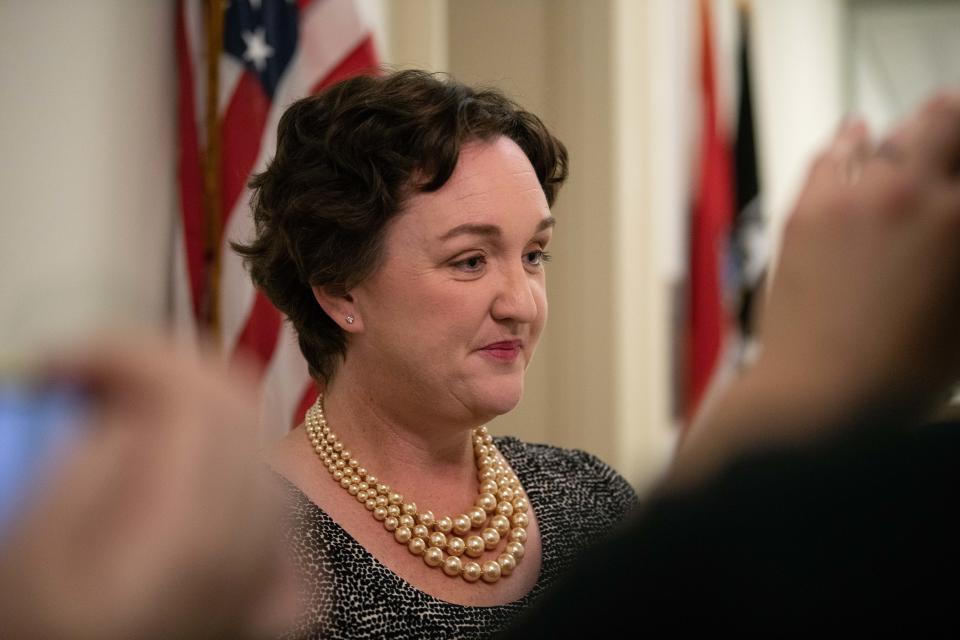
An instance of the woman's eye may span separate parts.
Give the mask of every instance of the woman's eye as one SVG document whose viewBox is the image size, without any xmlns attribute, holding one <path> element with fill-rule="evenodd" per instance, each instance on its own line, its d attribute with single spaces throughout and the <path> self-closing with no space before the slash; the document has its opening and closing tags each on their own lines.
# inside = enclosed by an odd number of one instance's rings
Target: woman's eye
<svg viewBox="0 0 960 640">
<path fill-rule="evenodd" d="M 546 251 L 540 250 L 534 250 L 525 254 L 526 263 L 532 266 L 541 266 L 544 262 L 548 262 L 551 256 Z"/>
<path fill-rule="evenodd" d="M 484 256 L 478 255 L 465 258 L 454 263 L 453 266 L 458 269 L 465 272 L 472 273 L 479 272 L 483 267 L 486 261 Z"/>
</svg>

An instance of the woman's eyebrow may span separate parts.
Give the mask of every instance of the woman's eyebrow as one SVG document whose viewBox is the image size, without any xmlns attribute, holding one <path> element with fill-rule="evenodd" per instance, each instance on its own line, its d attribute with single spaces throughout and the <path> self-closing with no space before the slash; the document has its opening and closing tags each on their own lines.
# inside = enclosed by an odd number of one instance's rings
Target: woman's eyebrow
<svg viewBox="0 0 960 640">
<path fill-rule="evenodd" d="M 476 235 L 480 236 L 498 238 L 502 236 L 502 231 L 499 226 L 490 224 L 484 224 L 466 223 L 455 227 L 449 230 L 439 237 L 440 240 L 447 240 L 453 237 L 464 235 Z M 541 220 L 536 229 L 535 234 L 552 227 L 556 225 L 556 219 L 551 215 Z"/>
<path fill-rule="evenodd" d="M 503 234 L 500 226 L 489 224 L 478 224 L 466 223 L 455 227 L 449 230 L 438 238 L 441 240 L 446 240 L 461 235 L 476 235 L 490 237 L 499 237 Z"/>
<path fill-rule="evenodd" d="M 538 233 L 542 231 L 555 226 L 557 221 L 554 216 L 550 215 L 543 219 L 538 225 L 535 233 Z"/>
</svg>

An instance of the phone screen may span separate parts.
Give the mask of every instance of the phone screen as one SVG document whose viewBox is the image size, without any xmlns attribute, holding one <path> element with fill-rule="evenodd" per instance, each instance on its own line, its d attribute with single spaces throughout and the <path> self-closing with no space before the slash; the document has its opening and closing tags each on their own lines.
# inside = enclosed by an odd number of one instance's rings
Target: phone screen
<svg viewBox="0 0 960 640">
<path fill-rule="evenodd" d="M 0 537 L 6 532 L 19 511 L 30 498 L 32 488 L 45 474 L 50 473 L 57 460 L 78 436 L 80 427 L 85 418 L 86 404 L 83 393 L 78 389 L 65 386 L 35 384 L 18 380 L 0 380 Z"/>
</svg>

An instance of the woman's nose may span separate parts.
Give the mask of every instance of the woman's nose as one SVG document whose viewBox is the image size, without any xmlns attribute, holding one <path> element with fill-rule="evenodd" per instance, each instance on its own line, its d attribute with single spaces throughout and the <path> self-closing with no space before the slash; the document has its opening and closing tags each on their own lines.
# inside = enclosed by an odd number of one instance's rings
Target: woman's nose
<svg viewBox="0 0 960 640">
<path fill-rule="evenodd" d="M 538 312 L 533 290 L 534 285 L 528 273 L 522 268 L 503 273 L 492 309 L 493 316 L 498 320 L 511 320 L 529 323 L 535 320 Z"/>
</svg>

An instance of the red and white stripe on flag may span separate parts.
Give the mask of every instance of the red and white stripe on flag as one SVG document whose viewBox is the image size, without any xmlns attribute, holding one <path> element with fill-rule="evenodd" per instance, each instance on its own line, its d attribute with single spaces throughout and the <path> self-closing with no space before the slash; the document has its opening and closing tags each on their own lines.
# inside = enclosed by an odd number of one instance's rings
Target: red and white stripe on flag
<svg viewBox="0 0 960 640">
<path fill-rule="evenodd" d="M 377 63 L 371 32 L 354 0 L 232 0 L 225 4 L 223 48 L 219 53 L 218 119 L 220 130 L 219 195 L 220 205 L 219 276 L 213 284 L 216 288 L 219 346 L 229 360 L 244 352 L 261 366 L 261 433 L 264 441 L 276 437 L 297 423 L 316 394 L 291 326 L 261 293 L 254 288 L 240 258 L 230 248 L 229 241 L 250 241 L 254 232 L 247 182 L 252 174 L 262 170 L 275 151 L 277 123 L 288 104 L 349 76 L 374 70 Z M 180 211 L 174 246 L 173 301 L 175 330 L 181 335 L 195 340 L 204 333 L 203 302 L 210 280 L 204 260 L 203 155 L 206 149 L 207 41 L 203 0 L 179 0 L 177 17 L 177 46 L 179 82 L 180 151 L 179 163 Z"/>
</svg>

